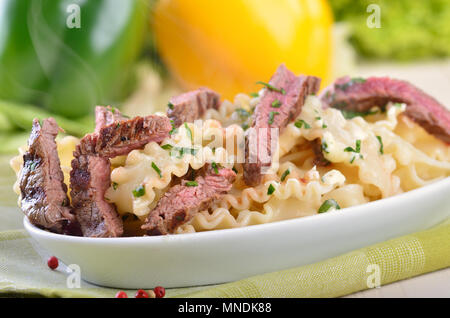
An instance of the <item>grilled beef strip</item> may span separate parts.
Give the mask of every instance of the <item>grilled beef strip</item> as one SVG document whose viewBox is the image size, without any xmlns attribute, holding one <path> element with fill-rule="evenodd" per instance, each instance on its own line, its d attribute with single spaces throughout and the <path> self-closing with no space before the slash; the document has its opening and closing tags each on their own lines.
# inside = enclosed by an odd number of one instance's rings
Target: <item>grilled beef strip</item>
<svg viewBox="0 0 450 318">
<path fill-rule="evenodd" d="M 76 222 L 75 217 L 72 213 L 69 199 L 67 195 L 67 187 L 64 182 L 64 176 L 60 166 L 60 162 L 57 151 L 57 146 L 55 140 L 59 130 L 57 123 L 53 118 L 43 119 L 42 127 L 38 119 L 34 119 L 31 134 L 28 143 L 29 148 L 23 157 L 23 167 L 20 174 L 20 188 L 21 192 L 20 205 L 23 212 L 27 216 L 31 223 L 37 226 L 58 233 L 63 233 L 66 227 L 70 224 Z"/>
<path fill-rule="evenodd" d="M 185 122 L 194 122 L 194 120 L 199 119 L 204 114 L 206 110 L 211 108 L 218 109 L 220 105 L 220 95 L 213 91 L 207 88 L 202 88 L 185 93 L 170 99 L 167 112 L 169 119 L 173 121 L 174 127 L 178 127 Z"/>
<path fill-rule="evenodd" d="M 185 179 L 181 181 L 181 184 L 176 185 L 169 189 L 159 201 L 156 206 L 149 214 L 142 229 L 146 230 L 148 235 L 163 235 L 173 233 L 178 226 L 191 220 L 194 215 L 200 211 L 208 209 L 214 201 L 219 199 L 230 190 L 235 179 L 236 175 L 233 170 L 221 167 L 217 168 L 217 172 L 208 164 L 195 179 L 195 185 L 190 181 Z"/>
<path fill-rule="evenodd" d="M 103 107 L 105 106 L 96 106 L 95 111 L 95 115 L 96 123 L 95 132 L 98 133 L 100 132 L 100 129 L 113 123 L 119 121 L 123 121 L 129 119 L 126 117 L 118 110 L 109 106 Z"/>
<path fill-rule="evenodd" d="M 405 81 L 383 77 L 370 77 L 366 79 L 358 78 L 343 77 L 337 80 L 320 95 L 325 105 L 343 110 L 362 112 L 369 111 L 374 106 L 385 107 L 388 102 L 401 103 L 407 104 L 405 115 L 421 126 L 429 133 L 440 139 L 448 144 L 450 143 L 450 112 L 441 104 L 435 99 L 413 85 Z"/>
<path fill-rule="evenodd" d="M 105 196 L 105 192 L 111 186 L 110 177 L 110 162 L 108 158 L 101 157 L 93 155 L 81 155 L 72 160 L 71 183 L 71 188 L 72 204 L 82 231 L 83 236 L 92 237 L 117 237 L 123 235 L 123 225 L 114 205 L 106 201 Z"/>
<path fill-rule="evenodd" d="M 318 92 L 320 85 L 320 79 L 312 76 L 296 76 L 282 63 L 269 81 L 271 88 L 265 88 L 253 114 L 251 127 L 247 132 L 245 140 L 246 144 L 245 149 L 244 178 L 245 183 L 250 186 L 255 186 L 261 183 L 263 170 L 264 167 L 270 167 L 271 163 L 272 154 L 277 141 L 272 142 L 271 128 L 276 128 L 280 134 L 290 121 L 295 119 L 299 114 L 307 96 Z M 267 132 L 260 135 L 259 129 L 265 128 Z M 268 154 L 268 158 L 261 158 L 264 154 Z"/>
<path fill-rule="evenodd" d="M 96 155 L 108 158 L 112 158 L 121 155 L 127 155 L 130 151 L 144 147 L 149 142 L 160 142 L 169 136 L 169 132 L 173 129 L 169 119 L 166 117 L 153 115 L 142 117 L 138 116 L 128 120 L 115 122 L 100 129 L 98 133 L 88 134 L 82 139 L 77 147 L 78 154 Z"/>
<path fill-rule="evenodd" d="M 168 137 L 172 127 L 168 118 L 152 115 L 144 117 L 137 117 L 127 120 L 117 120 L 110 124 L 98 129 L 97 133 L 87 135 L 81 140 L 74 153 L 74 158 L 72 162 L 71 181 L 71 193 L 73 206 L 84 236 L 97 237 L 116 237 L 123 235 L 123 225 L 114 205 L 108 202 L 104 196 L 106 191 L 110 186 L 110 158 L 120 155 L 124 155 L 135 149 L 140 148 L 152 141 L 159 142 Z"/>
</svg>

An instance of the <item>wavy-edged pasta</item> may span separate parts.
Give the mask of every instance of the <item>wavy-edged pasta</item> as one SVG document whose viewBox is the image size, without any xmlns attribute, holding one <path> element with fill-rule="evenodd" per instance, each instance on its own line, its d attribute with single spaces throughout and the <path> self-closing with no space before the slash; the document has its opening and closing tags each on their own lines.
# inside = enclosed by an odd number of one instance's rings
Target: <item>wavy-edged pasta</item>
<svg viewBox="0 0 450 318">
<path fill-rule="evenodd" d="M 189 172 L 199 170 L 207 163 L 217 162 L 226 167 L 235 169 L 237 176 L 232 189 L 209 209 L 198 213 L 188 222 L 178 227 L 175 233 L 186 233 L 247 226 L 312 215 L 316 214 L 326 200 L 333 200 L 342 208 L 353 206 L 388 197 L 414 189 L 448 176 L 450 172 L 450 148 L 403 115 L 405 105 L 389 104 L 384 112 L 379 111 L 366 117 L 345 118 L 339 109 L 324 108 L 316 96 L 309 96 L 298 118 L 287 126 L 280 136 L 274 162 L 260 185 L 253 187 L 246 186 L 243 180 L 244 138 L 252 110 L 260 99 L 239 93 L 233 103 L 225 101 L 218 110 L 209 108 L 198 122 L 181 125 L 162 144 L 150 143 L 141 149 L 111 160 L 111 185 L 106 194 L 106 199 L 115 204 L 120 215 L 133 214 L 137 217 L 125 222 L 125 228 L 137 228 L 171 185 Z M 79 139 L 72 137 L 65 137 L 57 140 L 59 154 L 66 182 L 68 183 L 72 153 Z M 324 158 L 330 162 L 328 166 L 316 167 L 314 163 L 315 154 L 311 143 L 316 140 L 320 140 Z M 10 162 L 17 174 L 23 161 L 19 155 Z M 137 198 L 133 193 L 139 187 L 145 187 L 145 194 Z M 16 183 L 15 190 L 19 190 Z"/>
</svg>

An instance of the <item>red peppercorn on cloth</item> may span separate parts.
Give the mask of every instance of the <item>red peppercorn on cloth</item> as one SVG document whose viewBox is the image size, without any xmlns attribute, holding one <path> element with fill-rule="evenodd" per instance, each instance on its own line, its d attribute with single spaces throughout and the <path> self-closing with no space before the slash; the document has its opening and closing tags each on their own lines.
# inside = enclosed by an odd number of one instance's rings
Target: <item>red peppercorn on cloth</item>
<svg viewBox="0 0 450 318">
<path fill-rule="evenodd" d="M 235 282 L 219 285 L 192 288 L 168 289 L 165 297 L 338 297 L 376 286 L 386 284 L 450 266 L 450 219 L 442 224 L 428 230 L 394 239 L 355 251 L 318 263 L 282 271 L 252 277 Z M 80 288 L 68 288 L 66 282 L 68 274 L 63 263 L 55 271 L 50 270 L 47 265 L 48 254 L 39 248 L 33 240 L 22 230 L 0 232 L 0 296 L 31 296 L 35 295 L 51 297 L 114 297 L 118 290 L 99 287 L 82 281 Z M 131 298 L 136 291 L 126 291 Z M 378 270 L 379 275 L 378 280 L 374 275 Z"/>
</svg>

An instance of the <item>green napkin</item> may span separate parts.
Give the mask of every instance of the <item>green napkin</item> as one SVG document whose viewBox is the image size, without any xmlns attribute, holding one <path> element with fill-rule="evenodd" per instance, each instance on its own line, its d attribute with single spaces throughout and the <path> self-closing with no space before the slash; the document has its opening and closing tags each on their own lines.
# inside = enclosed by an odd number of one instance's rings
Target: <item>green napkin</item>
<svg viewBox="0 0 450 318">
<path fill-rule="evenodd" d="M 236 282 L 212 286 L 174 289 L 167 290 L 167 297 L 338 297 L 366 289 L 377 284 L 377 276 L 382 285 L 440 269 L 450 267 L 450 219 L 445 222 L 429 230 L 397 238 L 314 264 L 277 272 L 252 277 Z M 80 289 L 71 289 L 65 286 L 68 274 L 64 266 L 60 266 L 55 272 L 46 266 L 47 253 L 38 247 L 34 241 L 22 230 L 0 232 L 0 296 L 9 295 L 65 297 L 113 297 L 117 291 L 116 289 L 103 288 L 83 282 Z M 135 291 L 127 291 L 129 296 L 133 296 Z"/>
</svg>

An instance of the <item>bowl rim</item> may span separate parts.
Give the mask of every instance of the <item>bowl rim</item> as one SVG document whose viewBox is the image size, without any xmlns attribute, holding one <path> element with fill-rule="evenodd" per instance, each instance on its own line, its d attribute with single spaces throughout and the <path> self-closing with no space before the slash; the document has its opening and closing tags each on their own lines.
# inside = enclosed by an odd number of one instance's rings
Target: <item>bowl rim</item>
<svg viewBox="0 0 450 318">
<path fill-rule="evenodd" d="M 212 230 L 208 231 L 170 235 L 154 236 L 116 237 L 114 238 L 73 236 L 55 233 L 39 228 L 30 223 L 26 215 L 24 217 L 23 224 L 27 232 L 49 239 L 57 239 L 63 241 L 86 243 L 100 242 L 108 244 L 121 243 L 152 242 L 154 243 L 202 238 L 206 239 L 211 238 L 217 238 L 217 235 L 232 235 L 237 232 L 245 232 L 250 233 L 254 231 L 269 230 L 274 227 L 278 227 L 284 225 L 293 225 L 297 223 L 303 223 L 322 218 L 326 218 L 332 215 L 340 214 L 344 211 L 347 216 L 361 212 L 358 210 L 366 208 L 377 209 L 392 202 L 402 200 L 407 200 L 411 197 L 419 194 L 422 195 L 435 191 L 434 189 L 441 187 L 450 186 L 450 176 L 433 182 L 422 187 L 415 189 L 389 197 L 350 207 L 339 210 L 331 211 L 327 213 L 318 214 L 266 223 L 233 228 Z"/>
</svg>

